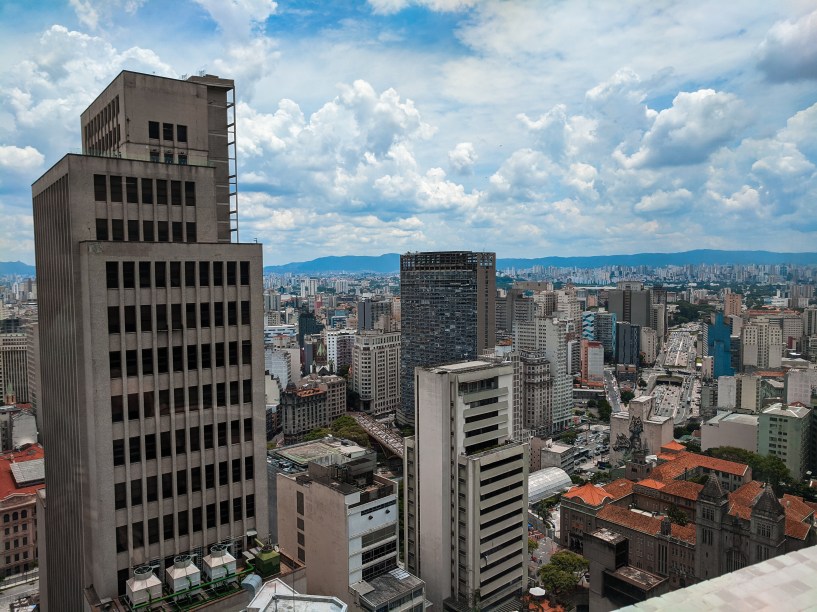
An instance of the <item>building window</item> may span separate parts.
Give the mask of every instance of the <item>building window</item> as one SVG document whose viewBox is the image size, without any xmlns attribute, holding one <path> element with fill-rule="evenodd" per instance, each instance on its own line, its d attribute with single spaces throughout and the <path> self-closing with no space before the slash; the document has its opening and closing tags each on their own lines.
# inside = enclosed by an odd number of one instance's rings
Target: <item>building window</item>
<svg viewBox="0 0 817 612">
<path fill-rule="evenodd" d="M 107 177 L 104 175 L 94 174 L 94 192 L 96 201 L 107 201 Z"/>
<path fill-rule="evenodd" d="M 165 152 L 164 157 L 164 163 L 167 164 L 172 164 L 173 162 L 173 153 L 171 152 Z"/>
<path fill-rule="evenodd" d="M 196 206 L 196 201 L 195 182 L 189 181 L 185 181 L 184 187 L 185 191 L 185 205 L 190 206 Z"/>
<path fill-rule="evenodd" d="M 188 156 L 185 154 L 179 153 L 178 156 L 178 164 L 181 165 L 187 165 L 188 160 Z"/>
<path fill-rule="evenodd" d="M 139 203 L 138 192 L 138 179 L 135 177 L 125 177 L 126 195 L 126 199 L 128 203 Z"/>
<path fill-rule="evenodd" d="M 159 122 L 153 121 L 149 121 L 149 139 L 159 139 Z"/>
<path fill-rule="evenodd" d="M 168 193 L 167 182 L 166 180 L 158 179 L 156 182 L 156 196 L 157 204 L 162 205 L 168 205 Z"/>
<path fill-rule="evenodd" d="M 177 141 L 182 142 L 187 142 L 187 125 L 177 125 L 176 128 Z"/>
<path fill-rule="evenodd" d="M 168 123 L 164 123 L 162 127 L 163 129 L 163 140 L 170 141 L 174 140 L 174 133 L 173 124 Z"/>
</svg>

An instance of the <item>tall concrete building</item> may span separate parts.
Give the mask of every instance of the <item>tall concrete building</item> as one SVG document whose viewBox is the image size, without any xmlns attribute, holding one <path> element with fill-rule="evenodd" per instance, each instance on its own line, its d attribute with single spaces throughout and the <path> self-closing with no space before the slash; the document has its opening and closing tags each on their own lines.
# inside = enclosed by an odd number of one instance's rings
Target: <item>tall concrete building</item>
<svg viewBox="0 0 817 612">
<path fill-rule="evenodd" d="M 781 327 L 763 319 L 756 319 L 743 326 L 741 338 L 742 364 L 744 368 L 767 369 L 781 368 L 783 345 L 782 331 Z"/>
<path fill-rule="evenodd" d="M 368 331 L 356 335 L 353 349 L 352 382 L 351 386 L 353 391 L 358 393 L 360 405 L 351 408 L 358 409 L 375 416 L 380 416 L 398 411 L 400 407 L 400 364 L 401 336 L 399 332 L 383 333 Z"/>
<path fill-rule="evenodd" d="M 484 350 L 495 345 L 496 253 L 451 251 L 408 253 L 401 256 L 401 329 L 402 333 L 401 378 L 401 410 L 397 419 L 406 424 L 414 421 L 414 369 L 461 360 L 474 359 Z"/>
<path fill-rule="evenodd" d="M 615 314 L 618 322 L 627 322 L 644 327 L 650 327 L 652 323 L 652 295 L 649 289 L 644 289 L 643 283 L 635 281 L 619 281 L 616 288 L 608 292 L 608 310 Z"/>
<path fill-rule="evenodd" d="M 554 318 L 538 316 L 529 322 L 519 322 L 515 325 L 514 336 L 514 350 L 518 352 L 540 352 L 550 362 L 550 374 L 552 383 L 550 389 L 552 396 L 551 406 L 552 422 L 539 424 L 536 429 L 543 432 L 559 431 L 567 426 L 572 415 L 573 403 L 572 397 L 573 377 L 568 370 L 567 341 L 569 322 Z"/>
<path fill-rule="evenodd" d="M 0 333 L 0 401 L 13 396 L 15 403 L 27 403 L 29 399 L 28 364 L 27 357 L 28 341 L 26 333 L 22 331 L 18 333 Z"/>
<path fill-rule="evenodd" d="M 425 581 L 427 597 L 437 609 L 493 609 L 527 587 L 527 501 L 528 443 L 512 443 L 509 430 L 513 400 L 513 367 L 509 364 L 495 364 L 477 361 L 418 369 L 415 408 L 415 436 L 406 438 L 404 464 L 406 569 Z"/>
<path fill-rule="evenodd" d="M 724 301 L 723 310 L 724 317 L 737 316 L 741 316 L 742 306 L 742 294 L 734 293 L 725 289 L 723 303 Z"/>
<path fill-rule="evenodd" d="M 810 439 L 812 431 L 812 410 L 806 406 L 777 403 L 759 412 L 757 447 L 757 452 L 765 456 L 770 455 L 779 457 L 786 465 L 795 480 L 803 479 L 808 466 Z"/>
<path fill-rule="evenodd" d="M 263 359 L 262 256 L 261 245 L 231 243 L 231 214 L 235 182 L 233 81 L 208 75 L 184 81 L 124 71 L 118 76 L 81 116 L 83 154 L 68 154 L 32 186 L 39 303 L 40 372 L 39 409 L 42 413 L 48 495 L 45 519 L 47 589 L 44 604 L 56 610 L 80 610 L 124 593 L 134 565 L 150 564 L 162 572 L 182 553 L 204 554 L 212 543 L 228 542 L 236 558 L 258 537 L 268 535 Z"/>
<path fill-rule="evenodd" d="M 641 332 L 641 326 L 625 322 L 618 322 L 616 325 L 616 360 L 617 364 L 635 365 L 639 364 Z"/>
</svg>

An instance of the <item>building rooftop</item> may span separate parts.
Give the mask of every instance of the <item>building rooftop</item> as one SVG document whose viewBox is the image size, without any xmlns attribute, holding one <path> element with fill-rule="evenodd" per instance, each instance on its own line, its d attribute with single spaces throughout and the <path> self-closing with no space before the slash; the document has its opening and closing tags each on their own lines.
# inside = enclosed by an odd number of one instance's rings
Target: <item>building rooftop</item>
<svg viewBox="0 0 817 612">
<path fill-rule="evenodd" d="M 750 469 L 747 465 L 703 455 L 686 452 L 680 452 L 671 460 L 656 466 L 651 475 L 653 479 L 665 482 L 676 479 L 687 471 L 702 468 L 738 476 L 745 476 Z"/>
<path fill-rule="evenodd" d="M 600 528 L 590 534 L 593 536 L 606 542 L 613 544 L 619 543 L 624 541 L 627 539 L 625 537 L 609 529 L 605 528 Z"/>
<path fill-rule="evenodd" d="M 556 467 L 549 467 L 537 471 L 530 474 L 528 480 L 528 503 L 532 504 L 558 493 L 566 490 L 571 486 L 572 482 L 569 476 L 563 469 Z"/>
<path fill-rule="evenodd" d="M 44 467 L 43 463 L 44 453 L 43 448 L 39 445 L 33 445 L 23 450 L 0 455 L 0 501 L 14 495 L 29 495 L 44 487 Z M 34 467 L 29 469 L 23 464 L 29 462 L 36 462 Z"/>
<path fill-rule="evenodd" d="M 300 594 L 277 578 L 264 583 L 258 590 L 252 600 L 246 608 L 247 612 L 346 612 L 348 606 L 336 597 Z"/>
<path fill-rule="evenodd" d="M 723 612 L 773 610 L 784 610 L 791 612 L 813 610 L 817 596 L 817 582 L 813 579 L 817 569 L 817 547 L 813 546 L 758 563 L 713 579 L 701 582 L 621 609 L 630 612 L 697 612 L 702 609 L 711 612 Z"/>
<path fill-rule="evenodd" d="M 597 515 L 597 518 L 643 533 L 651 535 L 660 534 L 663 517 L 651 515 L 642 511 L 638 512 L 608 503 Z M 691 523 L 681 526 L 674 523 L 671 526 L 671 537 L 693 544 L 695 543 L 695 525 Z"/>
<path fill-rule="evenodd" d="M 369 581 L 364 580 L 350 585 L 350 589 L 355 591 L 375 609 L 385 606 L 391 601 L 400 596 L 404 596 L 415 590 L 423 587 L 425 582 L 401 568 L 396 568 Z"/>
<path fill-rule="evenodd" d="M 612 495 L 602 488 L 588 482 L 583 485 L 574 487 L 562 495 L 562 499 L 579 499 L 586 504 L 593 506 L 601 506 L 607 498 L 612 500 Z"/>
<path fill-rule="evenodd" d="M 632 567 L 628 565 L 619 568 L 615 571 L 609 573 L 627 582 L 644 590 L 650 590 L 665 580 L 665 578 L 644 570 Z"/>
<path fill-rule="evenodd" d="M 329 437 L 323 439 L 295 444 L 277 449 L 273 453 L 300 466 L 305 468 L 309 462 L 331 455 L 342 455 L 353 458 L 366 454 L 370 450 L 344 440 Z"/>
<path fill-rule="evenodd" d="M 495 368 L 499 366 L 511 367 L 509 365 L 504 363 L 498 364 L 490 362 L 475 360 L 471 361 L 467 361 L 430 367 L 426 368 L 428 371 L 435 372 L 441 372 L 460 373 Z"/>
<path fill-rule="evenodd" d="M 624 478 L 620 478 L 602 487 L 606 493 L 612 496 L 613 501 L 623 498 L 632 493 L 634 484 L 633 481 Z"/>
<path fill-rule="evenodd" d="M 777 403 L 772 405 L 762 411 L 762 415 L 779 416 L 790 418 L 798 418 L 802 419 L 807 418 L 810 414 L 811 410 L 802 405 L 789 405 L 787 406 L 781 403 Z"/>
</svg>

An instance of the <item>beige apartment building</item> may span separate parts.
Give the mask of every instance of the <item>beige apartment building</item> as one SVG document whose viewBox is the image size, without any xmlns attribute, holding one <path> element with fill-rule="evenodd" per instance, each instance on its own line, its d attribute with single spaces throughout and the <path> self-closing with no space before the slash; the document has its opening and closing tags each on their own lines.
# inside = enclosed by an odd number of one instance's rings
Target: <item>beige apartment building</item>
<svg viewBox="0 0 817 612">
<path fill-rule="evenodd" d="M 405 439 L 404 474 L 405 533 L 406 569 L 425 581 L 427 597 L 437 610 L 458 610 L 464 607 L 490 609 L 521 593 L 527 586 L 527 481 L 529 458 L 528 444 L 514 442 L 510 436 L 513 384 L 513 365 L 470 361 L 415 370 L 415 435 Z"/>
<path fill-rule="evenodd" d="M 43 591 L 43 609 L 79 610 L 122 594 L 135 566 L 150 563 L 161 577 L 177 555 L 192 553 L 200 560 L 214 543 L 228 543 L 236 558 L 258 537 L 268 535 L 263 364 L 262 246 L 232 243 L 231 211 L 235 211 L 233 81 L 207 75 L 183 81 L 124 71 L 118 76 L 81 116 L 83 154 L 68 154 L 32 186 L 39 303 L 40 383 L 38 398 L 44 444 L 49 456 L 45 471 L 48 488 L 45 522 L 47 589 Z"/>
<path fill-rule="evenodd" d="M 374 416 L 380 416 L 397 411 L 400 406 L 400 376 L 401 334 L 397 332 L 382 333 L 370 331 L 363 331 L 355 336 L 352 358 L 352 390 L 359 394 L 360 402 L 359 409 Z"/>
</svg>

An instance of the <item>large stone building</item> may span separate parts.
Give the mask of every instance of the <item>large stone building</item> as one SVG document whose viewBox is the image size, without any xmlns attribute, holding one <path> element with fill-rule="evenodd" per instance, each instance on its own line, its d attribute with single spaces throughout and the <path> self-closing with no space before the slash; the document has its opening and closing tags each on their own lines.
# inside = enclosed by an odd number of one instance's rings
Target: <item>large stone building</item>
<svg viewBox="0 0 817 612">
<path fill-rule="evenodd" d="M 78 610 L 124 593 L 133 567 L 149 563 L 163 573 L 177 555 L 203 552 L 216 543 L 228 543 L 236 557 L 268 532 L 263 360 L 262 245 L 232 243 L 235 182 L 233 81 L 208 75 L 184 81 L 122 71 L 81 116 L 83 154 L 68 154 L 32 186 L 37 269 L 41 384 L 38 397 L 47 461 L 48 502 L 45 515 L 47 590 L 43 592 L 44 608 Z"/>
<path fill-rule="evenodd" d="M 590 484 L 575 487 L 561 497 L 561 544 L 585 555 L 591 563 L 591 585 L 599 564 L 611 576 L 618 567 L 630 566 L 634 571 L 654 575 L 658 581 L 666 580 L 668 589 L 681 588 L 793 550 L 797 550 L 815 543 L 814 519 L 815 509 L 798 497 L 786 494 L 778 500 L 769 486 L 751 479 L 751 470 L 745 465 L 686 452 L 673 443 L 662 448 L 655 466 L 635 466 L 638 476 L 632 480 L 620 479 L 602 487 Z M 606 529 L 617 543 L 627 542 L 619 564 L 611 568 L 596 540 L 598 529 Z M 612 576 L 610 586 L 614 586 L 617 577 Z"/>
<path fill-rule="evenodd" d="M 512 442 L 510 428 L 513 386 L 513 369 L 511 365 L 472 361 L 417 370 L 415 435 L 405 439 L 404 476 L 406 569 L 425 580 L 428 600 L 439 610 L 500 606 L 527 587 L 527 506 L 528 444 Z"/>
<path fill-rule="evenodd" d="M 400 409 L 400 384 L 401 332 L 382 333 L 367 331 L 356 335 L 352 354 L 351 389 L 358 394 L 360 405 L 352 408 L 377 416 L 393 413 Z"/>
<path fill-rule="evenodd" d="M 473 359 L 495 344 L 496 258 L 495 253 L 457 252 L 441 252 L 409 253 L 402 255 L 400 272 L 402 349 L 401 358 L 401 412 L 397 414 L 399 421 L 412 424 L 414 416 L 414 371 L 416 367 L 427 367 L 464 359 Z"/>
<path fill-rule="evenodd" d="M 314 429 L 327 428 L 338 418 L 346 413 L 346 380 L 336 375 L 325 375 L 311 374 L 296 383 L 291 383 L 281 394 L 281 401 L 279 409 L 285 444 L 291 444 L 302 441 L 307 434 Z"/>
<path fill-rule="evenodd" d="M 3 531 L 0 535 L 0 577 L 4 578 L 27 571 L 37 566 L 38 561 L 36 500 L 37 492 L 44 488 L 45 471 L 42 446 L 31 445 L 22 450 L 0 455 L 0 514 L 3 524 Z"/>
</svg>

